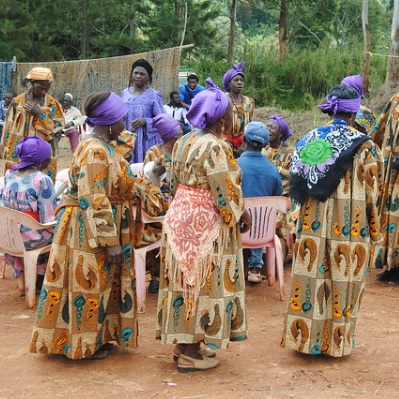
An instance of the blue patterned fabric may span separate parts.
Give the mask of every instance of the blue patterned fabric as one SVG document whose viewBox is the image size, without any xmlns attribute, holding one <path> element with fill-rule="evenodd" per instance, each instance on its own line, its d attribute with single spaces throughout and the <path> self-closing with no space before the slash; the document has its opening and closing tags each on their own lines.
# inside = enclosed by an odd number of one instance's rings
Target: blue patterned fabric
<svg viewBox="0 0 399 399">
<path fill-rule="evenodd" d="M 12 62 L 0 62 L 0 100 L 4 98 L 5 93 L 12 90 Z"/>
</svg>

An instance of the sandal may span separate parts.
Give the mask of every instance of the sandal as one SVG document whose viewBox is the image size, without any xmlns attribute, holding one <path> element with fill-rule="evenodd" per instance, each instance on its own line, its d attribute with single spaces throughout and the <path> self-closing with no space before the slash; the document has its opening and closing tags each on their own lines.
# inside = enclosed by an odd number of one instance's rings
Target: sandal
<svg viewBox="0 0 399 399">
<path fill-rule="evenodd" d="M 207 346 L 201 346 L 199 350 L 198 349 L 198 353 L 199 355 L 207 357 L 212 358 L 216 357 L 216 351 L 213 350 Z M 175 347 L 173 357 L 174 362 L 177 362 L 179 357 L 181 354 L 182 353 L 177 351 L 179 351 L 178 347 Z"/>
<path fill-rule="evenodd" d="M 178 364 L 177 368 L 178 372 L 183 373 L 198 371 L 202 371 L 211 369 L 215 368 L 219 365 L 219 361 L 217 359 L 204 356 L 202 359 L 198 359 L 192 358 L 181 353 L 178 359 Z M 191 363 L 191 365 L 181 364 L 184 360 Z"/>
</svg>

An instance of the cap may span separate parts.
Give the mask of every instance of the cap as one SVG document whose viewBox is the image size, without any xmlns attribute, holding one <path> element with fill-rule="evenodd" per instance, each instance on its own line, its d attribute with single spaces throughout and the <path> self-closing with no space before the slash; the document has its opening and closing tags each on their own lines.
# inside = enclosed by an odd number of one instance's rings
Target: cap
<svg viewBox="0 0 399 399">
<path fill-rule="evenodd" d="M 244 132 L 244 136 L 247 142 L 249 142 L 251 145 L 263 147 L 268 144 L 269 140 L 269 131 L 265 124 L 261 122 L 251 122 L 246 125 Z"/>
</svg>

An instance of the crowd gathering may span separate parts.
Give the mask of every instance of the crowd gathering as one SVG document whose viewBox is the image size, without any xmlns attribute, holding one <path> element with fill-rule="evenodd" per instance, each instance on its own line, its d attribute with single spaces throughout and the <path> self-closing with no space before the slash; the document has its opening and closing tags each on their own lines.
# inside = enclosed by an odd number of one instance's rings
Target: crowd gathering
<svg viewBox="0 0 399 399">
<path fill-rule="evenodd" d="M 282 115 L 270 115 L 266 123 L 255 120 L 255 100 L 243 94 L 245 86 L 245 63 L 234 64 L 222 77 L 223 90 L 209 76 L 202 87 L 196 74 L 189 74 L 186 84 L 171 92 L 167 104 L 160 92 L 152 87 L 153 66 L 143 58 L 133 63 L 126 89 L 119 93 L 100 91 L 88 95 L 81 110 L 73 106 L 75 96 L 67 91 L 59 101 L 49 94 L 53 81 L 52 70 L 42 67 L 32 68 L 26 77 L 27 91 L 21 94 L 6 93 L 0 107 L 1 129 L 0 157 L 4 178 L 0 193 L 0 205 L 29 214 L 42 223 L 56 221 L 55 227 L 39 231 L 20 226 L 26 248 L 31 249 L 52 244 L 50 253 L 39 256 L 37 268 L 38 305 L 29 351 L 33 353 L 62 355 L 72 359 L 104 359 L 115 345 L 125 348 L 136 348 L 138 344 L 138 325 L 134 257 L 133 250 L 161 239 L 157 265 L 151 272 L 150 292 L 158 294 L 155 338 L 174 346 L 172 356 L 180 373 L 212 369 L 219 365 L 216 349 L 225 349 L 230 341 L 244 341 L 247 337 L 245 284 L 261 284 L 265 265 L 264 248 L 253 248 L 244 257 L 240 236 L 251 229 L 251 215 L 245 207 L 245 198 L 284 195 L 291 200 L 291 212 L 279 215 L 275 228 L 287 263 L 293 262 L 281 346 L 311 355 L 347 356 L 355 346 L 355 328 L 368 267 L 380 267 L 379 280 L 399 286 L 398 237 L 399 203 L 398 94 L 389 101 L 379 119 L 361 102 L 364 97 L 361 75 L 348 76 L 329 90 L 320 110 L 326 117 L 326 124 L 312 129 L 294 143 L 292 129 Z M 69 166 L 67 191 L 58 197 L 54 185 L 57 174 L 57 150 L 61 137 L 68 137 L 73 156 Z M 3 255 L 17 280 L 20 296 L 24 295 L 24 259 Z M 151 216 L 165 215 L 163 222 L 145 226 L 131 214 L 133 205 Z M 143 162 L 143 175 L 134 175 L 131 165 Z"/>
</svg>

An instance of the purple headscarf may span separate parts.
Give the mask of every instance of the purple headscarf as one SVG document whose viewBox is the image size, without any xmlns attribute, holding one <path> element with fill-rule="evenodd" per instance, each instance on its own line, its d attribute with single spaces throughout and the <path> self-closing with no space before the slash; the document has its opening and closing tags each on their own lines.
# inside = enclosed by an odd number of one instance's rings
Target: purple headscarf
<svg viewBox="0 0 399 399">
<path fill-rule="evenodd" d="M 346 77 L 341 81 L 341 85 L 346 85 L 344 86 L 350 87 L 356 90 L 361 98 L 362 99 L 364 98 L 363 83 L 362 76 L 360 75 L 352 75 Z"/>
<path fill-rule="evenodd" d="M 275 114 L 270 117 L 269 120 L 277 124 L 281 133 L 282 133 L 281 140 L 285 141 L 292 135 L 292 131 L 287 123 L 281 115 Z"/>
<path fill-rule="evenodd" d="M 153 127 L 157 129 L 159 135 L 164 143 L 171 139 L 183 129 L 180 123 L 169 115 L 165 113 L 162 113 L 153 118 Z"/>
<path fill-rule="evenodd" d="M 124 117 L 127 113 L 127 108 L 125 104 L 121 98 L 116 94 L 110 91 L 110 96 L 92 111 L 90 117 L 86 118 L 86 122 L 89 126 L 100 125 L 108 126 L 115 123 Z"/>
<path fill-rule="evenodd" d="M 193 98 L 192 103 L 186 117 L 194 127 L 204 129 L 204 128 L 213 124 L 225 114 L 229 104 L 229 100 L 226 94 L 222 92 L 220 88 L 216 85 L 209 76 L 206 80 L 209 86 L 209 88 L 200 92 Z"/>
<path fill-rule="evenodd" d="M 38 166 L 44 161 L 50 157 L 51 153 L 51 146 L 49 143 L 37 136 L 26 136 L 17 144 L 16 148 L 17 156 L 20 158 L 21 162 L 11 167 L 11 169 L 16 170 L 22 169 L 31 166 Z"/>
<path fill-rule="evenodd" d="M 244 77 L 246 77 L 245 76 L 242 70 L 245 67 L 246 63 L 242 61 L 238 64 L 234 64 L 232 68 L 225 73 L 223 77 L 223 86 L 226 91 L 230 91 L 229 86 L 230 81 L 236 76 L 240 74 Z"/>
<path fill-rule="evenodd" d="M 327 112 L 331 112 L 334 114 L 341 112 L 357 113 L 360 107 L 361 98 L 359 97 L 355 99 L 343 99 L 336 96 L 331 97 L 327 96 L 325 104 L 319 105 L 319 108 L 323 111 Z"/>
</svg>

